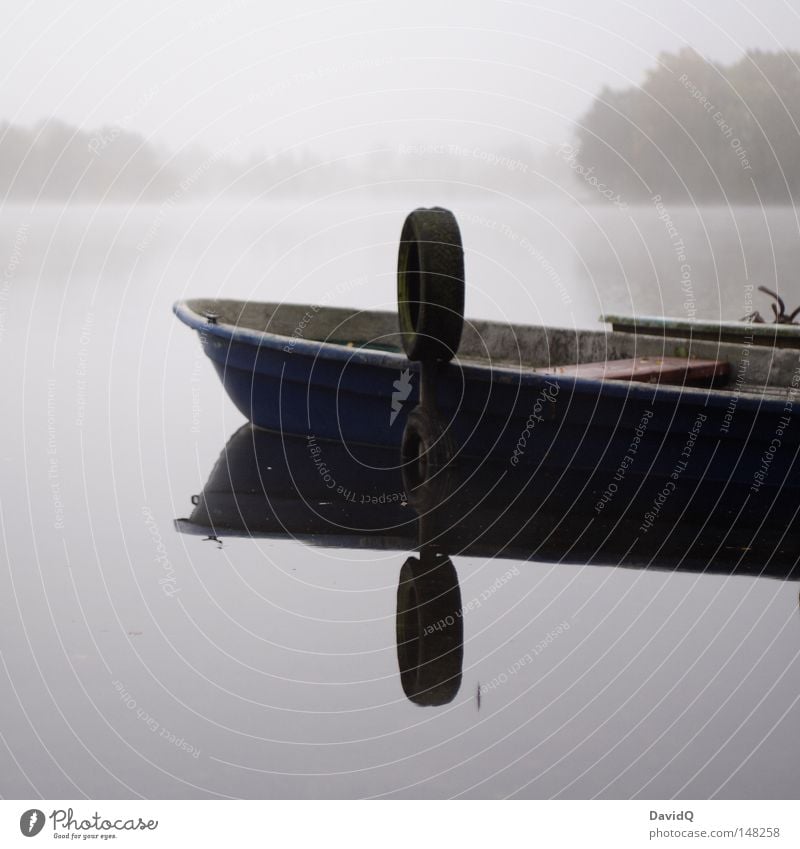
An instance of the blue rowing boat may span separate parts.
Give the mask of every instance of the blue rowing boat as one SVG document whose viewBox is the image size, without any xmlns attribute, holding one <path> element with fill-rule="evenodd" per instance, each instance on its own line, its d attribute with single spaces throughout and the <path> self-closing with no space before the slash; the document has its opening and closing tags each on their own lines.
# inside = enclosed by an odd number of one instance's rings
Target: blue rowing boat
<svg viewBox="0 0 800 849">
<path fill-rule="evenodd" d="M 445 470 L 454 462 L 476 469 L 484 459 L 503 464 L 508 476 L 536 480 L 539 499 L 552 513 L 573 512 L 589 520 L 627 516 L 633 503 L 642 537 L 660 525 L 684 522 L 688 511 L 726 523 L 746 516 L 748 528 L 787 531 L 797 523 L 800 506 L 800 423 L 796 405 L 800 381 L 800 328 L 781 326 L 772 331 L 746 322 L 721 324 L 716 338 L 713 324 L 648 320 L 641 326 L 615 318 L 611 329 L 581 330 L 463 320 L 463 257 L 457 226 L 451 214 L 439 209 L 412 212 L 403 230 L 398 267 L 399 315 L 318 306 L 203 299 L 179 302 L 174 308 L 178 318 L 195 330 L 232 400 L 251 423 L 276 432 L 342 441 L 357 458 L 371 445 L 398 449 L 410 491 L 437 476 L 442 486 L 429 497 L 435 501 L 450 484 Z"/>
</svg>

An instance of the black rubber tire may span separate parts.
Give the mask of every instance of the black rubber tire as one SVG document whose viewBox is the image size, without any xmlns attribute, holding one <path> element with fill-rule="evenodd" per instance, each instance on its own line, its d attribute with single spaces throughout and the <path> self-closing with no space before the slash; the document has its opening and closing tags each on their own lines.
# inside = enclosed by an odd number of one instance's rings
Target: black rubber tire
<svg viewBox="0 0 800 849">
<path fill-rule="evenodd" d="M 407 216 L 402 230 L 398 258 L 397 284 L 399 323 L 403 346 L 410 360 L 451 360 L 459 347 L 463 326 L 465 289 L 463 247 L 459 228 L 454 215 L 449 210 L 435 207 L 416 209 Z"/>
<path fill-rule="evenodd" d="M 456 571 L 450 559 L 438 554 L 423 552 L 421 559 L 409 557 L 401 568 L 397 597 L 396 631 L 398 662 L 403 689 L 408 699 L 419 705 L 432 706 L 447 704 L 455 697 L 461 685 L 463 658 L 463 625 L 460 590 Z"/>
<path fill-rule="evenodd" d="M 437 412 L 417 405 L 408 416 L 401 442 L 401 470 L 405 493 L 409 504 L 420 513 L 434 509 L 444 502 L 451 493 L 455 477 L 455 446 L 448 430 L 443 426 Z"/>
</svg>

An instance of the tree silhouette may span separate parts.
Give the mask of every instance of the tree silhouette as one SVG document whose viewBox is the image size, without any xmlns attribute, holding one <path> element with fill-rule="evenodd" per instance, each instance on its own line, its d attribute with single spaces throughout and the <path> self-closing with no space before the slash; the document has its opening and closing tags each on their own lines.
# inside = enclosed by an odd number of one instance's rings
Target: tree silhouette
<svg viewBox="0 0 800 849">
<path fill-rule="evenodd" d="M 729 67 L 710 62 L 688 47 L 675 54 L 661 54 L 641 86 L 618 91 L 602 90 L 580 123 L 578 134 L 578 160 L 584 169 L 593 168 L 599 179 L 633 202 L 657 195 L 679 203 L 793 203 L 800 191 L 800 53 L 751 51 Z"/>
</svg>

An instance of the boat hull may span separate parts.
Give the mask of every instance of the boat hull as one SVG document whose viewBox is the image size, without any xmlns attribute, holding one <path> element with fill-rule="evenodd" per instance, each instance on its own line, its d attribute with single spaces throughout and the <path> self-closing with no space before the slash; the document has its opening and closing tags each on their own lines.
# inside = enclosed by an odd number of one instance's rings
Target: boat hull
<svg viewBox="0 0 800 849">
<path fill-rule="evenodd" d="M 792 393 L 783 398 L 621 381 L 591 380 L 456 360 L 441 367 L 436 388 L 438 406 L 459 447 L 459 463 L 473 469 L 485 458 L 505 465 L 509 479 L 534 478 L 548 514 L 575 512 L 587 519 L 630 516 L 633 503 L 643 536 L 655 526 L 704 516 L 756 530 L 764 526 L 783 531 L 796 525 L 800 503 L 798 464 L 800 425 Z M 200 332 L 204 347 L 236 407 L 257 426 L 282 433 L 340 440 L 358 457 L 363 445 L 398 448 L 407 415 L 418 401 L 419 367 L 398 353 L 319 342 L 210 324 L 178 307 L 178 316 Z"/>
</svg>

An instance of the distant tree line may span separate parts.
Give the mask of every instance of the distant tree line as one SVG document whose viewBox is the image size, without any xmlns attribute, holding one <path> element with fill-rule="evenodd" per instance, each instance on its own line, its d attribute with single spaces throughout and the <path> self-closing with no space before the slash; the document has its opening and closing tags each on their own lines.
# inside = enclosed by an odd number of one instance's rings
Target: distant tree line
<svg viewBox="0 0 800 849">
<path fill-rule="evenodd" d="M 773 52 L 751 51 L 728 67 L 710 62 L 688 47 L 675 54 L 662 54 L 642 85 L 621 90 L 603 89 L 580 123 L 575 159 L 582 175 L 588 174 L 626 201 L 640 201 L 657 195 L 678 203 L 793 203 L 800 198 L 800 53 L 792 51 Z"/>
<path fill-rule="evenodd" d="M 97 200 L 116 202 L 169 200 L 178 201 L 188 200 L 197 195 L 242 188 L 241 175 L 249 170 L 251 174 L 248 190 L 279 182 L 289 173 L 303 172 L 309 164 L 303 154 L 284 158 L 279 164 L 264 157 L 249 163 L 236 158 L 238 139 L 217 152 L 194 147 L 175 153 L 144 139 L 141 135 L 118 126 L 105 126 L 92 131 L 85 131 L 52 119 L 29 128 L 0 122 L 0 197 L 11 200 L 33 199 L 48 200 Z"/>
<path fill-rule="evenodd" d="M 121 126 L 105 126 L 89 132 L 51 119 L 29 128 L 0 122 L 0 197 L 9 200 L 93 201 L 124 202 L 186 202 L 195 198 L 219 194 L 266 198 L 283 194 L 303 192 L 319 195 L 345 190 L 355 185 L 373 185 L 376 191 L 394 183 L 395 189 L 415 191 L 416 181 L 444 181 L 457 190 L 468 192 L 487 190 L 522 195 L 555 190 L 573 179 L 570 171 L 552 149 L 536 153 L 523 143 L 500 146 L 428 141 L 411 144 L 386 144 L 348 156 L 326 156 L 305 148 L 273 152 L 248 151 L 245 141 L 237 139 L 214 152 L 198 147 L 172 152 Z"/>
</svg>

